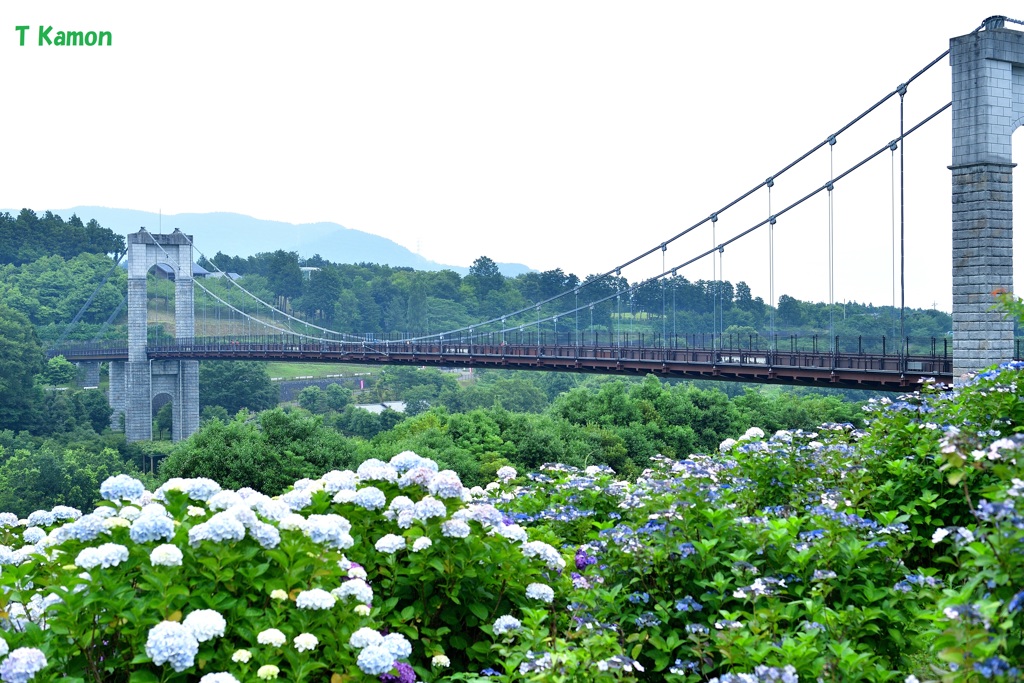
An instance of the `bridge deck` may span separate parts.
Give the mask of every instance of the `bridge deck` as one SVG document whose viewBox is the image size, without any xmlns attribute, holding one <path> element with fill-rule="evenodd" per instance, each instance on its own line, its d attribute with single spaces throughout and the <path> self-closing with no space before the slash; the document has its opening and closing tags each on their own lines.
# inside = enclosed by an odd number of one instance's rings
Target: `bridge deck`
<svg viewBox="0 0 1024 683">
<path fill-rule="evenodd" d="M 826 351 L 779 351 L 727 349 L 519 344 L 371 342 L 357 343 L 306 343 L 196 340 L 191 343 L 179 342 L 149 346 L 147 358 L 175 360 L 248 360 L 400 365 L 584 372 L 606 374 L 641 375 L 651 373 L 662 377 L 892 391 L 914 390 L 926 376 L 945 383 L 952 382 L 952 358 L 947 356 L 911 355 L 905 356 L 864 353 L 830 353 Z M 127 345 L 87 344 L 52 350 L 51 355 L 61 354 L 71 361 L 127 361 Z"/>
</svg>

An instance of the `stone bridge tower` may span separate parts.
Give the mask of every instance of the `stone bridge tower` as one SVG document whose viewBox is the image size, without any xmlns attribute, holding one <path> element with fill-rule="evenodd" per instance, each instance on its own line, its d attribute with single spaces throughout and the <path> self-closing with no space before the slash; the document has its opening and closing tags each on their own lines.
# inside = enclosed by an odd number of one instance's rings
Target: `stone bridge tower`
<svg viewBox="0 0 1024 683">
<path fill-rule="evenodd" d="M 110 381 L 109 398 L 112 410 L 112 427 L 119 429 L 123 421 L 127 441 L 152 440 L 152 401 L 159 396 L 166 395 L 172 403 L 172 440 L 177 441 L 187 438 L 199 428 L 198 361 L 148 360 L 147 352 L 147 272 L 156 264 L 165 264 L 173 269 L 175 286 L 174 303 L 175 338 L 178 342 L 194 339 L 194 304 L 192 262 L 192 238 L 176 230 L 168 235 L 148 233 L 144 228 L 127 237 L 128 297 L 128 362 L 110 362 Z"/>
<path fill-rule="evenodd" d="M 976 32 L 950 40 L 950 63 L 952 71 L 952 188 L 954 377 L 1013 358 L 1013 323 L 990 309 L 995 289 L 1013 290 L 1012 229 L 1012 179 L 1011 138 L 1013 131 L 1024 123 L 1024 33 L 1005 28 L 1005 17 L 990 17 Z"/>
</svg>

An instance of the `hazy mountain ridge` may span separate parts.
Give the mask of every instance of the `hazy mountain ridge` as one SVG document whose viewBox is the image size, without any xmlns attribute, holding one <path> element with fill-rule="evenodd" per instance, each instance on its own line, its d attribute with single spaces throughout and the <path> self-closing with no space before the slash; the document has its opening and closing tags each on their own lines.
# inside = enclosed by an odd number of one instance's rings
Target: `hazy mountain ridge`
<svg viewBox="0 0 1024 683">
<path fill-rule="evenodd" d="M 450 269 L 462 275 L 468 274 L 468 266 L 457 266 L 431 261 L 386 238 L 330 222 L 296 224 L 260 219 L 240 214 L 223 212 L 163 215 L 138 210 L 87 206 L 79 206 L 66 209 L 48 209 L 66 220 L 75 213 L 84 221 L 94 219 L 103 226 L 123 235 L 135 232 L 142 226 L 153 232 L 171 232 L 176 228 L 194 236 L 196 248 L 209 258 L 219 251 L 227 255 L 247 257 L 260 252 L 272 252 L 279 249 L 297 252 L 302 259 L 318 254 L 325 259 L 338 263 L 374 263 L 425 270 Z M 534 270 L 523 264 L 497 262 L 502 274 L 511 277 Z M 2 209 L 16 216 L 20 209 Z M 494 254 L 481 254 L 494 258 Z"/>
</svg>

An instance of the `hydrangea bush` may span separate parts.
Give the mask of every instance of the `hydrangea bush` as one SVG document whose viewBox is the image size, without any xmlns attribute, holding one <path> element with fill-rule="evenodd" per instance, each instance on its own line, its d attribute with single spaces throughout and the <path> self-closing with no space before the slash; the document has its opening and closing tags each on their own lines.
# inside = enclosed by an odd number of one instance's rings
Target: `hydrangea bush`
<svg viewBox="0 0 1024 683">
<path fill-rule="evenodd" d="M 436 680 L 461 671 L 480 672 L 493 664 L 494 637 L 508 645 L 518 637 L 497 627 L 530 611 L 535 624 L 565 609 L 569 584 L 560 551 L 508 520 L 488 501 L 486 491 L 464 489 L 457 475 L 407 451 L 389 462 L 365 461 L 356 472 L 331 472 L 316 480 L 303 480 L 277 499 L 249 490 L 229 491 L 206 479 L 172 479 L 152 493 L 131 477 L 117 476 L 102 484 L 103 504 L 86 514 L 69 508 L 39 511 L 24 520 L 0 514 L 4 546 L 0 547 L 0 608 L 4 630 L 0 681 L 201 681 L 291 680 L 295 681 Z M 617 642 L 591 637 L 578 643 L 601 657 L 622 653 Z M 594 678 L 621 678 L 594 666 Z M 534 639 L 548 636 L 539 626 Z"/>
<path fill-rule="evenodd" d="M 867 429 L 829 423 L 814 432 L 751 430 L 713 452 L 674 460 L 657 456 L 639 478 L 628 482 L 603 465 L 578 469 L 554 463 L 525 476 L 503 466 L 487 489 L 465 489 L 457 476 L 410 452 L 300 482 L 276 499 L 249 490 L 229 491 L 206 479 L 172 479 L 152 493 L 127 476 L 103 483 L 104 504 L 85 513 L 63 506 L 22 518 L 0 513 L 0 681 L 331 681 L 707 681 L 718 683 L 777 681 L 1018 681 L 1024 659 L 1024 416 L 1022 363 L 1008 363 L 953 388 L 927 383 L 919 393 L 869 403 Z"/>
</svg>

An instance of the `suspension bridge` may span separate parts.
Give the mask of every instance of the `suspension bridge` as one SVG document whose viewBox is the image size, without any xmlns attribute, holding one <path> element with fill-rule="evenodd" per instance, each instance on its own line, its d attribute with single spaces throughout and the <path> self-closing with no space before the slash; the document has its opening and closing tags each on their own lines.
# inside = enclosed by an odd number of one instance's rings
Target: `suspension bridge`
<svg viewBox="0 0 1024 683">
<path fill-rule="evenodd" d="M 192 275 L 196 246 L 185 233 L 154 234 L 143 229 L 127 237 L 127 341 L 59 344 L 48 351 L 84 366 L 88 384 L 98 384 L 100 362 L 109 363 L 112 427 L 123 428 L 129 441 L 152 439 L 152 401 L 162 394 L 173 403 L 173 440 L 185 439 L 199 428 L 199 360 L 262 360 L 516 369 L 608 373 L 892 391 L 914 389 L 927 377 L 947 383 L 962 375 L 1014 357 L 1013 324 L 991 309 L 993 290 L 1012 291 L 1012 186 L 1011 135 L 1024 121 L 1024 33 L 1007 26 L 1024 22 L 993 16 L 971 33 L 951 40 L 947 50 L 843 126 L 765 180 L 673 236 L 602 274 L 543 301 L 458 329 L 398 339 L 326 329 L 263 300 L 228 276 L 221 279 L 229 289 L 208 287 Z M 775 283 L 777 226 L 814 197 L 828 197 L 828 279 L 830 316 L 835 315 L 833 194 L 836 185 L 886 153 L 899 168 L 899 203 L 893 191 L 894 235 L 899 210 L 900 334 L 878 340 L 839 338 L 832 318 L 827 335 L 798 338 L 777 333 Z M 952 109 L 953 338 L 913 339 L 906 337 L 902 310 L 904 248 L 903 141 L 948 109 Z M 718 321 L 712 333 L 668 333 L 664 285 L 694 263 L 710 263 L 718 280 L 726 247 L 755 239 L 765 240 L 769 263 L 769 321 L 764 335 L 730 335 Z M 899 100 L 899 133 L 847 168 L 834 171 L 832 150 L 844 134 L 889 100 Z M 595 328 L 591 320 L 596 306 L 619 308 L 651 283 L 662 285 L 662 333 Z M 919 121 L 904 122 L 904 101 L 914 80 L 947 59 L 952 72 L 952 97 Z M 815 153 L 829 153 L 830 175 L 789 205 L 773 207 L 773 186 Z M 173 270 L 173 335 L 154 335 L 148 320 L 147 275 L 160 264 Z M 741 203 L 768 199 L 764 217 L 726 239 L 717 239 L 718 219 Z M 710 247 L 693 249 L 676 265 L 665 264 L 669 245 L 698 230 L 710 234 Z M 656 274 L 630 284 L 621 274 L 631 266 L 661 256 Z M 197 317 L 196 292 L 203 303 Z M 715 321 L 722 318 L 716 301 Z"/>
</svg>

